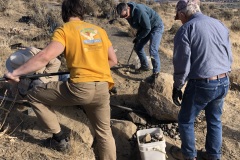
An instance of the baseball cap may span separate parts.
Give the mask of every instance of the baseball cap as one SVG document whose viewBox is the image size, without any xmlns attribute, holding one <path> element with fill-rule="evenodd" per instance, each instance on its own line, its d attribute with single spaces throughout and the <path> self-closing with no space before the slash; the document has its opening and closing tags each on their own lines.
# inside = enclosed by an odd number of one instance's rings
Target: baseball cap
<svg viewBox="0 0 240 160">
<path fill-rule="evenodd" d="M 178 10 L 179 11 L 186 8 L 188 4 L 189 0 L 179 0 L 176 6 L 176 13 L 175 20 L 179 20 L 178 14 Z"/>
</svg>

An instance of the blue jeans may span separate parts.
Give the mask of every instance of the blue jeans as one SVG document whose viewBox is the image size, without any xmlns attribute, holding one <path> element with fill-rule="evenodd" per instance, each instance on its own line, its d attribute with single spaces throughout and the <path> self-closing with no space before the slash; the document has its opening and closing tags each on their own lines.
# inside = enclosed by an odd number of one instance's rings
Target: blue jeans
<svg viewBox="0 0 240 160">
<path fill-rule="evenodd" d="M 225 97 L 228 91 L 229 85 L 229 80 L 228 76 L 217 80 L 189 80 L 184 92 L 181 108 L 178 116 L 179 130 L 182 143 L 181 148 L 183 155 L 188 158 L 192 158 L 197 156 L 195 146 L 194 123 L 195 119 L 201 110 L 205 110 L 205 113 L 207 125 L 207 131 L 205 147 L 208 155 L 214 159 L 221 159 L 222 134 L 222 127 L 221 118 L 224 100 Z"/>
<path fill-rule="evenodd" d="M 140 42 L 136 44 L 134 49 L 138 56 L 142 67 L 148 67 L 148 63 L 145 51 L 144 52 L 144 47 L 149 40 L 150 40 L 150 42 L 149 51 L 153 68 L 153 73 L 159 73 L 160 71 L 160 59 L 159 54 L 158 52 L 162 36 L 164 29 L 164 28 L 163 24 L 159 24 L 159 25 L 154 27 L 146 37 L 140 40 Z"/>
<path fill-rule="evenodd" d="M 68 79 L 70 76 L 70 74 L 62 74 L 64 75 L 59 75 L 59 81 L 68 81 Z"/>
</svg>

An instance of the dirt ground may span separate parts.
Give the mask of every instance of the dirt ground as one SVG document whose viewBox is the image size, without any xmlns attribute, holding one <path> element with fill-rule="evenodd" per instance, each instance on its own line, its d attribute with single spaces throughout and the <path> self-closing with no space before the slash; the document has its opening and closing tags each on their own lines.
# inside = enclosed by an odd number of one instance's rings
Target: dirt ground
<svg viewBox="0 0 240 160">
<path fill-rule="evenodd" d="M 42 130 L 38 122 L 34 113 L 25 114 L 23 105 L 13 105 L 9 102 L 3 103 L 2 101 L 0 110 L 1 116 L 1 123 L 4 119 L 3 113 L 7 113 L 6 109 L 11 109 L 11 112 L 7 116 L 5 124 L 0 131 L 0 160 L 20 160 L 24 159 L 29 160 L 53 160 L 57 159 L 86 160 L 95 159 L 95 157 L 85 154 L 93 152 L 93 148 L 89 149 L 80 141 L 76 140 L 75 147 L 76 150 L 81 150 L 81 152 L 74 152 L 74 155 L 68 154 L 67 155 L 45 148 L 41 146 L 41 140 L 50 136 L 51 135 Z M 123 67 L 126 65 L 132 50 L 133 46 L 132 42 L 133 38 L 127 33 L 127 29 L 118 24 L 108 24 L 108 20 L 104 19 L 97 19 L 90 17 L 87 20 L 99 25 L 105 29 L 108 33 L 109 37 L 112 42 L 118 58 L 119 64 L 115 69 L 112 69 L 112 73 L 117 90 L 117 94 L 111 94 L 111 103 L 114 104 L 126 106 L 135 109 L 141 109 L 141 106 L 138 101 L 137 96 L 138 88 L 141 81 L 142 80 L 151 75 L 151 71 L 140 74 L 135 74 L 133 63 L 137 53 L 133 53 L 130 60 L 130 68 Z M 239 160 L 240 152 L 240 115 L 240 108 L 239 91 L 230 90 L 225 102 L 222 120 L 223 122 L 223 134 L 222 157 L 223 160 Z M 0 37 L 4 45 L 7 40 L 10 28 L 21 28 L 25 31 L 35 33 L 37 36 L 39 29 L 28 25 L 28 24 L 19 23 L 18 20 L 20 17 L 25 15 L 25 13 L 18 13 L 10 18 L 3 15 L 0 16 Z M 202 121 L 196 124 L 195 128 L 196 140 L 196 146 L 198 150 L 204 148 L 206 129 L 206 125 L 203 118 Z M 171 56 L 161 51 L 160 53 L 161 63 L 161 72 L 172 74 L 173 73 L 173 69 Z M 166 137 L 166 142 L 167 160 L 174 160 L 174 159 L 169 152 L 169 148 L 174 145 L 180 147 L 181 141 Z M 72 116 L 73 112 L 69 112 L 64 119 L 65 111 L 62 110 L 63 117 L 61 117 L 64 121 L 62 124 L 63 129 L 71 133 L 67 125 L 73 121 Z M 126 112 L 112 107 L 112 117 L 123 119 Z M 139 160 L 140 158 L 137 146 L 135 143 L 132 153 L 132 160 Z M 5 90 L 6 84 L 1 83 L 0 95 L 2 96 Z M 161 45 L 166 46 L 169 42 L 163 41 Z M 164 32 L 167 32 L 170 28 L 166 27 Z M 33 45 L 37 45 L 37 42 L 32 42 Z M 5 61 L 2 56 L 1 61 Z"/>
</svg>

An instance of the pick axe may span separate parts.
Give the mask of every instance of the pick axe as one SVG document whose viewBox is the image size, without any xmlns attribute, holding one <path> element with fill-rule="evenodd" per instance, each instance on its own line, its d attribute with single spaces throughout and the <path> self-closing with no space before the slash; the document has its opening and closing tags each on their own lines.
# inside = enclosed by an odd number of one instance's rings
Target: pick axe
<svg viewBox="0 0 240 160">
<path fill-rule="evenodd" d="M 20 79 L 28 78 L 31 79 L 35 79 L 41 77 L 49 76 L 62 75 L 71 73 L 69 72 L 53 72 L 55 73 L 50 73 L 40 74 L 28 75 L 24 75 L 20 76 Z M 0 78 L 0 81 L 4 81 L 9 80 L 5 77 L 1 77 L 3 78 Z"/>
<path fill-rule="evenodd" d="M 128 59 L 127 64 L 129 67 L 129 62 L 131 58 L 132 54 L 134 50 L 134 47 L 133 47 L 130 55 Z"/>
<path fill-rule="evenodd" d="M 127 71 L 124 72 L 129 72 L 130 68 L 130 67 L 129 63 L 134 50 L 134 47 L 133 47 L 127 62 L 127 64 L 123 64 L 119 67 L 113 67 L 111 68 L 112 70 L 117 69 L 123 68 L 127 68 Z"/>
<path fill-rule="evenodd" d="M 128 67 L 127 71 L 128 73 L 130 69 L 129 62 L 130 60 L 134 50 L 134 45 L 132 49 L 132 50 L 128 59 L 127 64 L 127 69 Z"/>
</svg>

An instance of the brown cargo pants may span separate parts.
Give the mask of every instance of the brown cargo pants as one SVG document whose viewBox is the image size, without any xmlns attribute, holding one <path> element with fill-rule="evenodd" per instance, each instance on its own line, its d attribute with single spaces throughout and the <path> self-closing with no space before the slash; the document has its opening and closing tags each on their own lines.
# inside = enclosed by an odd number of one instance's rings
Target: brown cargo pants
<svg viewBox="0 0 240 160">
<path fill-rule="evenodd" d="M 107 82 L 90 82 L 72 83 L 59 81 L 57 82 L 51 82 L 35 87 L 29 91 L 27 97 L 32 107 L 40 121 L 41 121 L 49 128 L 52 133 L 57 133 L 61 130 L 60 125 L 54 112 L 50 106 L 60 106 L 58 107 L 73 105 L 81 105 L 83 106 L 90 121 L 95 131 L 98 145 L 99 154 L 100 160 L 116 160 L 116 148 L 115 143 L 110 126 L 110 97 Z"/>
</svg>

